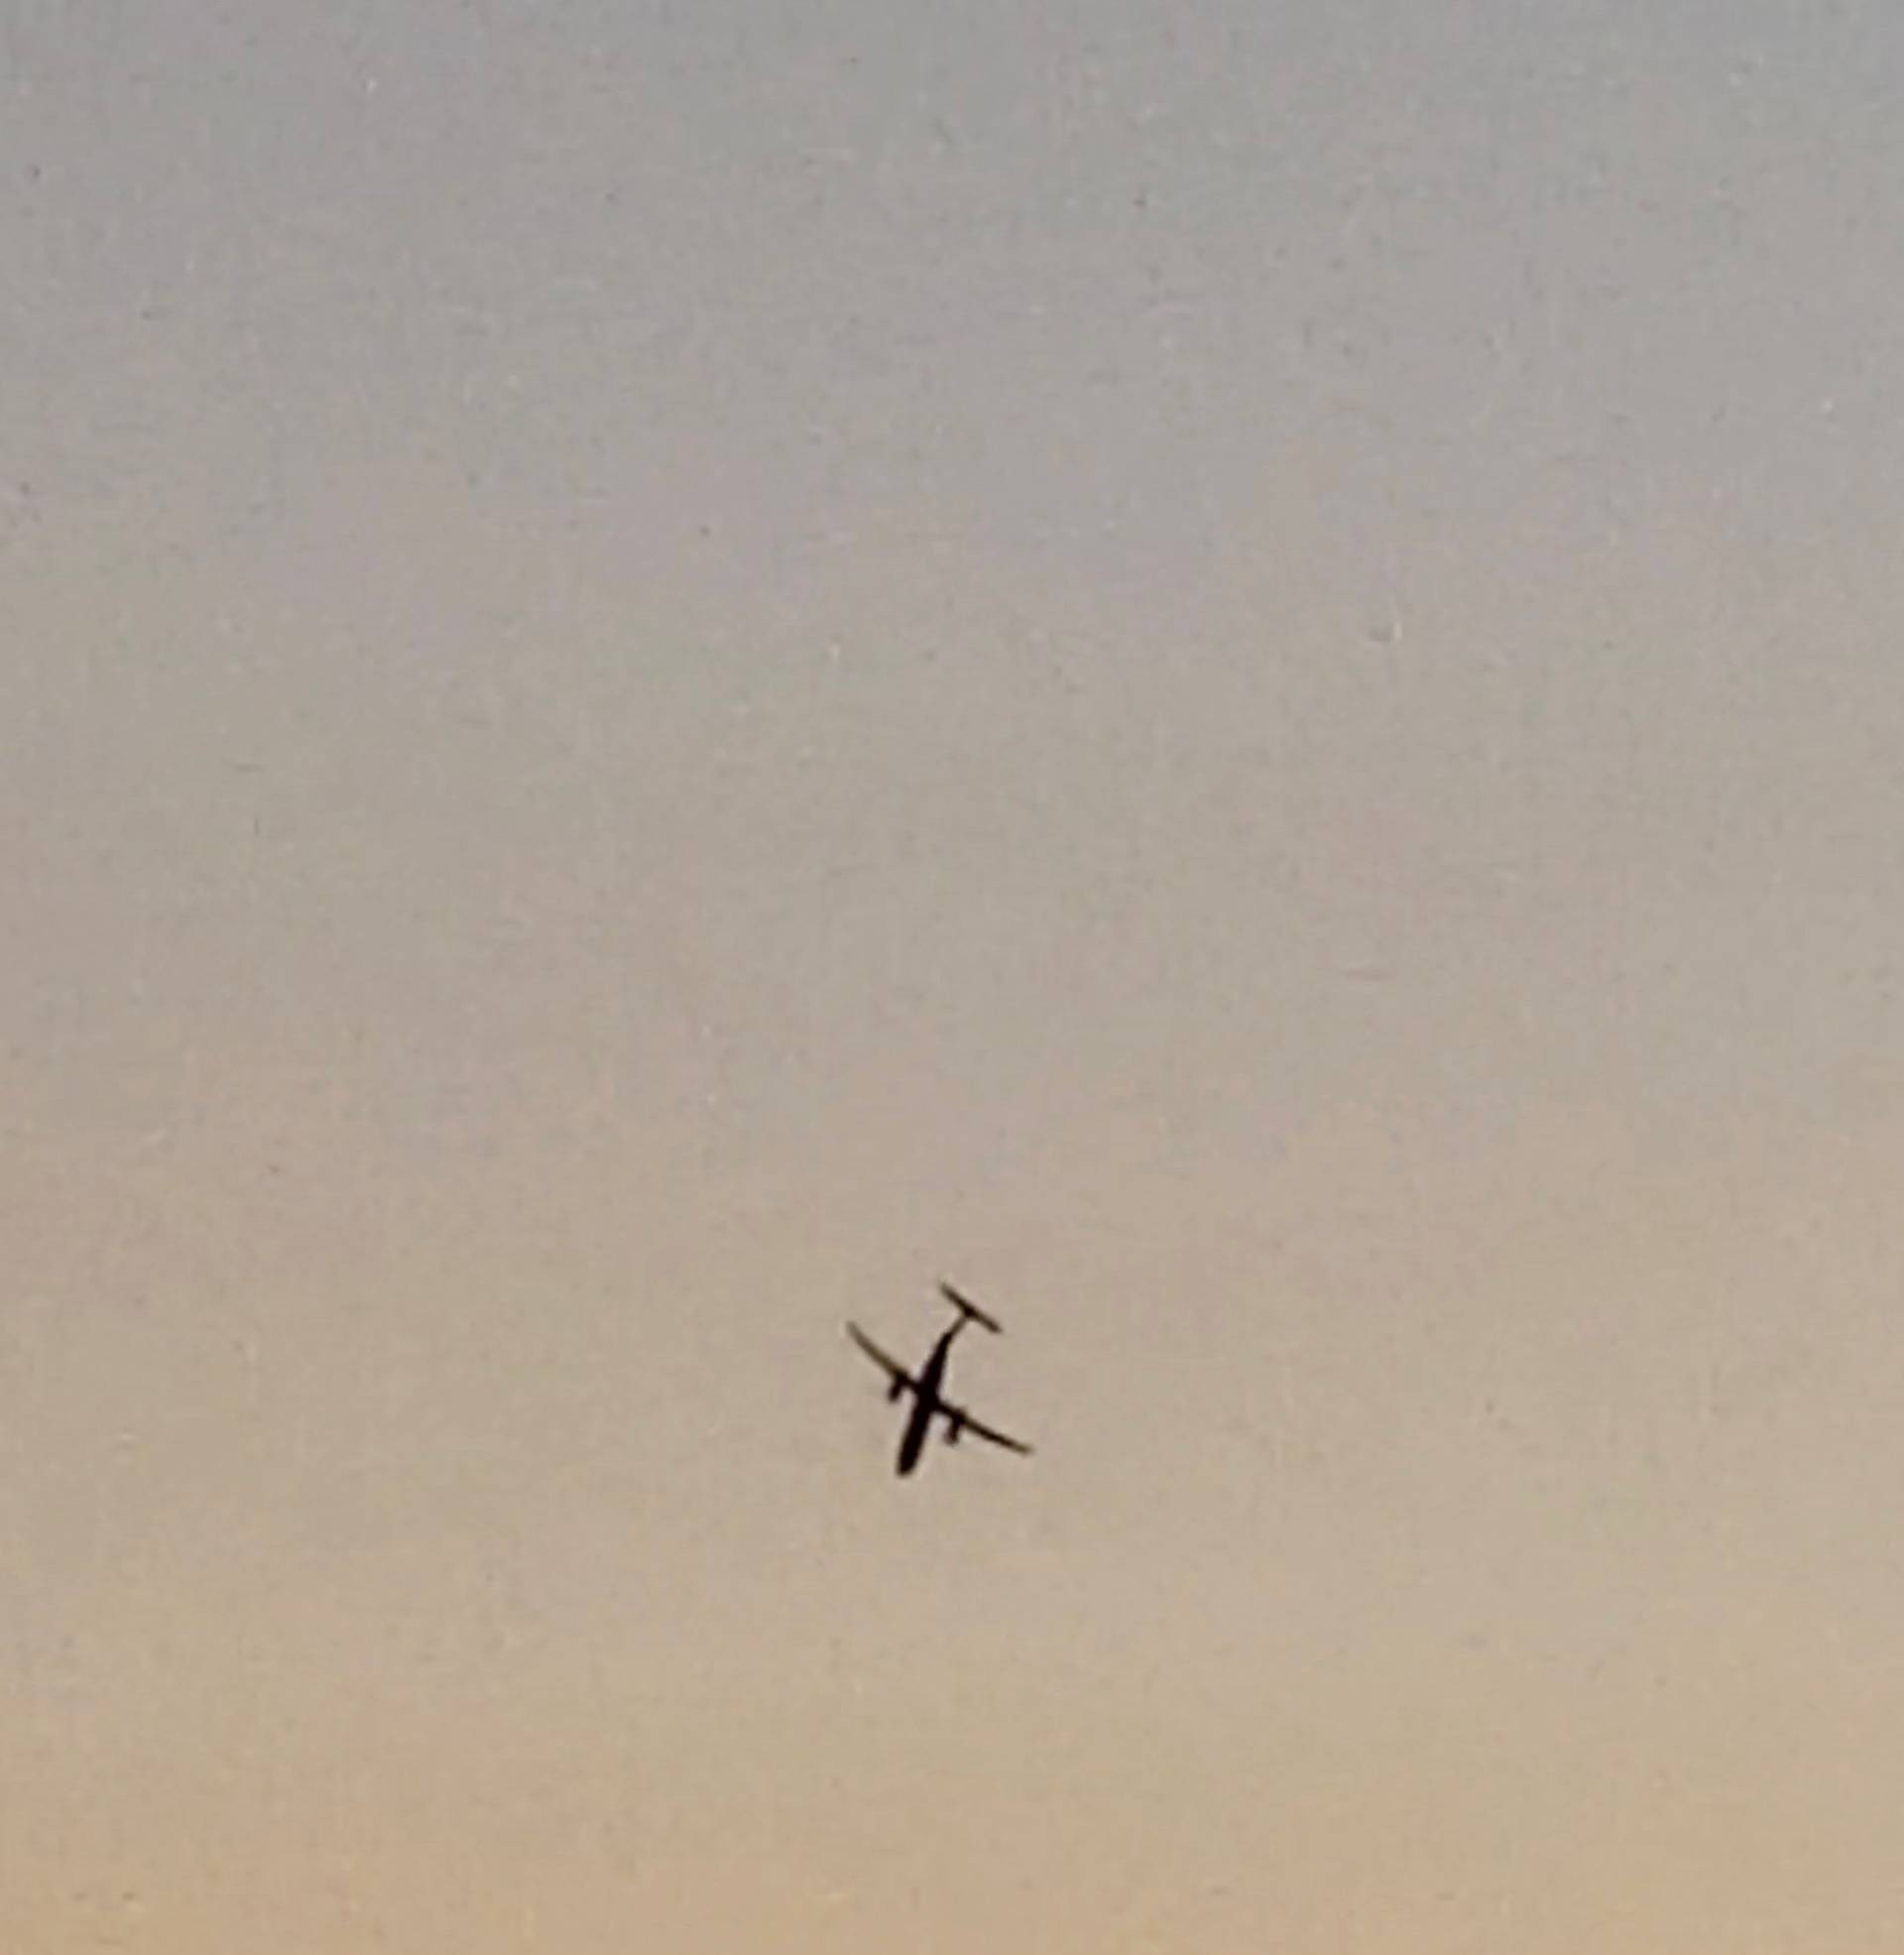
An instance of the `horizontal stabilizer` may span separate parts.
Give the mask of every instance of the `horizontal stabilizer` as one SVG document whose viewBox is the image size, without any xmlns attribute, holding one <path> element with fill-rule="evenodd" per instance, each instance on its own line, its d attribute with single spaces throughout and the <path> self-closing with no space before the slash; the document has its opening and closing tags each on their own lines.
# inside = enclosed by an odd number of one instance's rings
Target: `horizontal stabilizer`
<svg viewBox="0 0 1904 1955">
<path fill-rule="evenodd" d="M 938 1286 L 944 1299 L 961 1312 L 962 1317 L 976 1320 L 995 1333 L 1002 1333 L 1002 1325 L 993 1317 L 961 1294 L 948 1283 L 941 1282 Z"/>
</svg>

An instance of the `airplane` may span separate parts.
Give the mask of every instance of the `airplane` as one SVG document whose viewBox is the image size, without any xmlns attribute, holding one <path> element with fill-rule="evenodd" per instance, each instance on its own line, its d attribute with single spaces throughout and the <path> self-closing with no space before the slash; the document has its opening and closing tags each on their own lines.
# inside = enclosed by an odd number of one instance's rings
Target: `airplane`
<svg viewBox="0 0 1904 1955">
<path fill-rule="evenodd" d="M 899 1478 L 910 1474 L 917 1465 L 935 1414 L 946 1420 L 945 1441 L 954 1445 L 967 1430 L 1016 1453 L 1029 1455 L 1033 1448 L 986 1424 L 943 1398 L 940 1391 L 952 1343 L 968 1322 L 976 1320 L 995 1333 L 1003 1331 L 999 1322 L 942 1281 L 938 1286 L 942 1297 L 960 1313 L 955 1321 L 938 1339 L 916 1378 L 881 1349 L 855 1324 L 848 1322 L 846 1331 L 859 1348 L 889 1376 L 888 1399 L 892 1404 L 909 1391 L 915 1400 L 899 1444 L 895 1470 Z"/>
</svg>

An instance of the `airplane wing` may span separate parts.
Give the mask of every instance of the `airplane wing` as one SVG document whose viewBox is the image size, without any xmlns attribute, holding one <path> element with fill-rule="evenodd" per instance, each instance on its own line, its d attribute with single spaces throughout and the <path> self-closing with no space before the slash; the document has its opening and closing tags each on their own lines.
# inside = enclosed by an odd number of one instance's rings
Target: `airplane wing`
<svg viewBox="0 0 1904 1955">
<path fill-rule="evenodd" d="M 941 1409 L 960 1432 L 971 1432 L 1005 1448 L 1028 1456 L 1034 1450 L 1031 1446 L 984 1423 L 959 1407 L 942 1405 Z"/>
<path fill-rule="evenodd" d="M 881 1368 L 895 1385 L 907 1390 L 915 1389 L 915 1382 L 903 1367 L 882 1350 L 855 1324 L 848 1322 L 846 1328 L 850 1337 L 867 1356 Z"/>
</svg>

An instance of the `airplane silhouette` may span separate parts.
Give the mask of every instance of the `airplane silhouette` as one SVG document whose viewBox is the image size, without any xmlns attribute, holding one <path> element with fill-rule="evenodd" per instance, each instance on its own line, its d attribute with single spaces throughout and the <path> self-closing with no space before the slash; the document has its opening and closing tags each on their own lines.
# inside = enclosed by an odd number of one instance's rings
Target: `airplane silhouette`
<svg viewBox="0 0 1904 1955">
<path fill-rule="evenodd" d="M 895 1402 L 908 1391 L 915 1400 L 901 1438 L 894 1470 L 901 1478 L 911 1473 L 918 1462 L 935 1414 L 946 1420 L 945 1441 L 953 1445 L 968 1430 L 996 1444 L 1021 1454 L 1029 1454 L 1033 1448 L 986 1424 L 943 1398 L 940 1391 L 952 1343 L 968 1321 L 976 1320 L 997 1334 L 1003 1326 L 943 1282 L 938 1284 L 941 1295 L 960 1313 L 956 1320 L 937 1340 L 916 1379 L 873 1342 L 857 1325 L 847 1322 L 848 1335 L 889 1377 L 888 1401 Z"/>
</svg>

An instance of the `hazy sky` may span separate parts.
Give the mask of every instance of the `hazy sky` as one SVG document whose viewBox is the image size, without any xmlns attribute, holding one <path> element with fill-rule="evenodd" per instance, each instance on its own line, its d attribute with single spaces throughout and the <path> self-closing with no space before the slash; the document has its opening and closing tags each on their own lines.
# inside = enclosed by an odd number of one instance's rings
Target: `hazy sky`
<svg viewBox="0 0 1904 1955">
<path fill-rule="evenodd" d="M 280 4 L 10 2 L 0 43 L 0 1943 L 25 1955 L 1904 1955 L 1904 17 L 1893 6 L 1733 0 L 1186 0 L 1186 5 Z M 1010 1334 L 961 1344 L 953 1383 L 1038 1457 L 964 1448 L 893 1480 L 897 1413 L 840 1335 L 847 1314 L 910 1357 L 937 1331 L 940 1274 L 988 1301 Z"/>
</svg>

